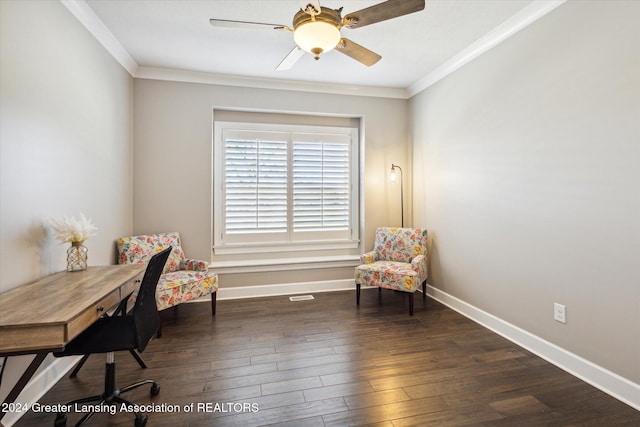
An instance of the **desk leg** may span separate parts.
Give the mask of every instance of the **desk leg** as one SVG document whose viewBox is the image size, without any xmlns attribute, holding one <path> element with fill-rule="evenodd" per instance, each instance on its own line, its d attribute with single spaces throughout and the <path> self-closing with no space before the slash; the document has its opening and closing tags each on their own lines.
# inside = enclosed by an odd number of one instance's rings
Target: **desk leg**
<svg viewBox="0 0 640 427">
<path fill-rule="evenodd" d="M 43 352 L 41 353 L 37 353 L 32 361 L 7 396 L 3 403 L 6 404 L 13 403 L 17 398 L 34 374 L 45 358 L 49 352 Z"/>
</svg>

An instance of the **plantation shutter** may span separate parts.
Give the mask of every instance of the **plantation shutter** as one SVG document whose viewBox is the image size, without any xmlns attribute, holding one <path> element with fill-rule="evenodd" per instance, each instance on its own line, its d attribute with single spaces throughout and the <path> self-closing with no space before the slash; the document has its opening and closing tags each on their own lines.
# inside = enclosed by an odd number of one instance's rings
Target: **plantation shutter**
<svg viewBox="0 0 640 427">
<path fill-rule="evenodd" d="M 241 132 L 230 132 L 226 135 L 224 148 L 225 186 L 225 230 L 227 234 L 242 233 L 286 233 L 288 228 L 287 176 L 287 140 L 275 133 L 270 139 L 264 131 L 257 138 L 250 130 Z"/>
<path fill-rule="evenodd" d="M 349 230 L 350 222 L 350 140 L 343 136 L 296 135 L 293 144 L 293 232 Z"/>
</svg>

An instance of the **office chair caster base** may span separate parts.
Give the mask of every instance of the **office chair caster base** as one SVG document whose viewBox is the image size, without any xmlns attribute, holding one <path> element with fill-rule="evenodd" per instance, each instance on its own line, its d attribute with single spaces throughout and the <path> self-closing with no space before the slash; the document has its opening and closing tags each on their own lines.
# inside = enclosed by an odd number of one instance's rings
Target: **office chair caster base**
<svg viewBox="0 0 640 427">
<path fill-rule="evenodd" d="M 144 427 L 147 423 L 148 417 L 145 415 L 136 415 L 135 422 L 135 427 Z"/>
<path fill-rule="evenodd" d="M 57 413 L 56 418 L 54 423 L 54 427 L 64 427 L 66 426 L 67 416 L 65 413 Z"/>
<path fill-rule="evenodd" d="M 152 397 L 158 395 L 160 391 L 160 386 L 159 384 L 154 382 L 151 387 L 150 392 L 150 396 Z"/>
</svg>

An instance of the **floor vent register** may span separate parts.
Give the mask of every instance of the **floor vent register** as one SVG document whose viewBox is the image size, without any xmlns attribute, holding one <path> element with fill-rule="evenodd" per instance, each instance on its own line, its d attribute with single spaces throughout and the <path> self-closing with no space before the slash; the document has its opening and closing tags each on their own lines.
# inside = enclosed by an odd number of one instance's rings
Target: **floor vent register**
<svg viewBox="0 0 640 427">
<path fill-rule="evenodd" d="M 314 299 L 313 295 L 300 295 L 298 296 L 293 296 L 289 297 L 290 301 L 296 302 L 297 301 L 303 301 L 310 300 L 314 300 Z"/>
</svg>

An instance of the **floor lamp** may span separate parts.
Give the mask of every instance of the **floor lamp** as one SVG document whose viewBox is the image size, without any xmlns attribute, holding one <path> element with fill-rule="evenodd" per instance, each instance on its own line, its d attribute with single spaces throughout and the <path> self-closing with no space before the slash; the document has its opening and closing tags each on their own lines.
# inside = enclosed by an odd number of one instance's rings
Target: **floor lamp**
<svg viewBox="0 0 640 427">
<path fill-rule="evenodd" d="M 400 172 L 400 177 L 401 197 L 401 226 L 404 227 L 404 213 L 403 190 L 403 172 L 400 166 L 393 164 L 392 163 L 390 178 L 393 183 L 397 180 L 397 175 L 396 170 L 397 168 Z"/>
</svg>

